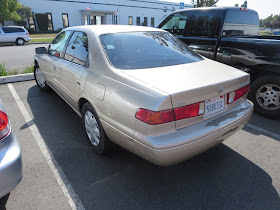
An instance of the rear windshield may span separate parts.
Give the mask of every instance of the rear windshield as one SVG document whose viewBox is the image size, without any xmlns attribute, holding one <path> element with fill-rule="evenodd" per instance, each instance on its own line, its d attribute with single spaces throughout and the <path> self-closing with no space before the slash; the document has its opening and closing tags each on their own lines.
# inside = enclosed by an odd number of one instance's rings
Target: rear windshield
<svg viewBox="0 0 280 210">
<path fill-rule="evenodd" d="M 6 33 L 12 33 L 21 32 L 25 32 L 23 28 L 18 28 L 14 27 L 16 28 L 10 27 L 2 27 L 2 30 Z"/>
<path fill-rule="evenodd" d="M 176 38 L 167 32 L 130 32 L 124 33 L 106 34 L 99 36 L 104 49 L 110 62 L 115 68 L 122 69 L 132 69 L 151 68 L 183 64 L 195 62 L 202 60 L 203 58 L 199 55 L 190 50 L 186 45 Z"/>
<path fill-rule="evenodd" d="M 257 13 L 255 12 L 249 11 L 243 10 L 245 11 L 239 10 L 228 10 L 225 20 L 225 23 L 242 24 L 255 25 L 259 25 L 259 18 Z"/>
</svg>

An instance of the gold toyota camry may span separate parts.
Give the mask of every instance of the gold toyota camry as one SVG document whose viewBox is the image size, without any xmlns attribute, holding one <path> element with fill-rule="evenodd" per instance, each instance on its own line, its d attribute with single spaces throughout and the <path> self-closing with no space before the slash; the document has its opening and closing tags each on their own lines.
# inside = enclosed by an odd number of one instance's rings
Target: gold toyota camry
<svg viewBox="0 0 280 210">
<path fill-rule="evenodd" d="M 107 153 L 115 143 L 151 162 L 162 166 L 166 166 L 178 163 L 201 153 L 220 143 L 243 127 L 251 117 L 253 109 L 253 104 L 247 100 L 250 79 L 248 74 L 229 66 L 218 63 L 205 58 L 192 51 L 183 43 L 164 30 L 146 27 L 111 25 L 102 25 L 100 26 L 86 26 L 70 27 L 60 32 L 54 39 L 48 48 L 36 48 L 34 74 L 38 87 L 44 91 L 52 89 L 58 94 L 82 117 L 85 131 L 94 151 L 99 154 Z"/>
</svg>

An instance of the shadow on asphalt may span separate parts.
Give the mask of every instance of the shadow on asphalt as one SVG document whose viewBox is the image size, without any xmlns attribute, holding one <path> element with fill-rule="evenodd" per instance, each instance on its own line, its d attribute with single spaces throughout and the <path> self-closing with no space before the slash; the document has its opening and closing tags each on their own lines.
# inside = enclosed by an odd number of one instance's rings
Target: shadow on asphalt
<svg viewBox="0 0 280 210">
<path fill-rule="evenodd" d="M 266 172 L 250 161 L 223 144 L 216 147 L 188 161 L 169 167 L 159 167 L 152 164 L 119 147 L 109 154 L 105 156 L 96 155 L 92 150 L 83 130 L 82 121 L 70 107 L 54 92 L 46 93 L 42 92 L 34 85 L 28 91 L 27 101 L 34 116 L 34 121 L 40 133 L 86 209 L 191 209 L 277 209 L 280 205 L 280 198 L 272 183 L 272 179 Z M 21 129 L 25 129 L 27 125 L 23 125 Z"/>
<path fill-rule="evenodd" d="M 250 125 L 243 127 L 243 130 L 250 133 L 254 135 L 261 135 L 266 136 L 275 140 L 280 141 L 280 120 L 273 120 L 259 115 L 255 113 L 254 114 L 248 123 Z M 260 128 L 266 131 L 265 133 L 260 130 L 257 129 Z"/>
</svg>

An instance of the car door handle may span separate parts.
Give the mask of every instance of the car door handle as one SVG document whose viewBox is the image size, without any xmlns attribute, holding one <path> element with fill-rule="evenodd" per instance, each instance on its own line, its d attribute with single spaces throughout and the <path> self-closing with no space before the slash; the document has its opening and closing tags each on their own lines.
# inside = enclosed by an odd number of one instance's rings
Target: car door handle
<svg viewBox="0 0 280 210">
<path fill-rule="evenodd" d="M 79 82 L 76 83 L 79 85 L 81 85 L 81 83 Z"/>
</svg>

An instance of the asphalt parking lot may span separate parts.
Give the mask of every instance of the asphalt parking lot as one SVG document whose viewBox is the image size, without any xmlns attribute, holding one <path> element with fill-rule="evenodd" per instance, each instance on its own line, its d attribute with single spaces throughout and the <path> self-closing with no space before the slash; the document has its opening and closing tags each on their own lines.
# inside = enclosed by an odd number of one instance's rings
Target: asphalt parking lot
<svg viewBox="0 0 280 210">
<path fill-rule="evenodd" d="M 6 209 L 133 209 L 279 209 L 280 205 L 280 121 L 273 121 L 254 114 L 248 125 L 236 134 L 218 146 L 192 159 L 171 167 L 158 167 L 118 147 L 111 153 L 105 156 L 98 156 L 92 151 L 84 133 L 81 120 L 71 108 L 54 92 L 45 93 L 40 91 L 34 81 L 0 85 L 0 96 L 6 107 L 9 117 L 22 149 L 23 157 L 23 179 L 17 188 L 12 191 L 6 205 Z"/>
</svg>

